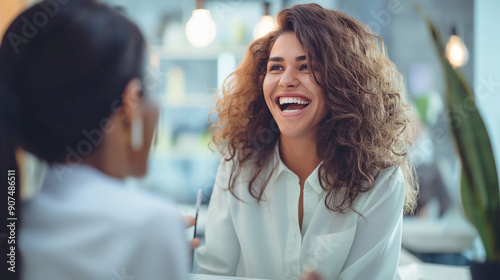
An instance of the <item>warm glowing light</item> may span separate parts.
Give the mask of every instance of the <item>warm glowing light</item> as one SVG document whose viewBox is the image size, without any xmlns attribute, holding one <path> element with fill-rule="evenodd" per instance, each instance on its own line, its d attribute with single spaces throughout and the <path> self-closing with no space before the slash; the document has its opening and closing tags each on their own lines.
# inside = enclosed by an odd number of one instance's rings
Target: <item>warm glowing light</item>
<svg viewBox="0 0 500 280">
<path fill-rule="evenodd" d="M 461 39 L 461 38 L 456 35 L 451 35 L 450 38 L 449 42 L 447 43 L 445 53 L 451 65 L 455 68 L 460 67 L 466 64 L 468 60 L 468 50 L 467 48 Z"/>
<path fill-rule="evenodd" d="M 204 47 L 208 45 L 215 39 L 216 33 L 216 27 L 215 23 L 211 17 L 209 10 L 203 9 L 197 9 L 193 11 L 192 17 L 188 21 L 186 25 L 186 36 L 189 42 L 193 45 L 200 48 Z"/>
<path fill-rule="evenodd" d="M 259 22 L 254 28 L 253 35 L 254 39 L 257 39 L 264 36 L 274 29 L 275 28 L 275 24 L 273 19 L 272 16 L 268 15 L 264 15 Z"/>
</svg>

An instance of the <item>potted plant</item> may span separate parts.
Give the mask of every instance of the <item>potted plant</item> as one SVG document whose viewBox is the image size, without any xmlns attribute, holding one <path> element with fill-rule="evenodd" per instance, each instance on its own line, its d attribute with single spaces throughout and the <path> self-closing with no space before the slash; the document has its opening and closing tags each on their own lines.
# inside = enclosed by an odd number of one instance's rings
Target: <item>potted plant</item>
<svg viewBox="0 0 500 280">
<path fill-rule="evenodd" d="M 483 243 L 487 259 L 483 262 L 471 262 L 470 268 L 473 279 L 500 279 L 500 209 L 499 186 L 497 171 L 490 139 L 482 118 L 477 108 L 472 90 L 458 70 L 454 69 L 446 57 L 444 44 L 441 36 L 437 29 L 430 19 L 422 13 L 419 7 L 413 7 L 421 14 L 426 22 L 431 34 L 433 43 L 444 71 L 446 86 L 446 107 L 450 116 L 460 116 L 461 112 L 457 111 L 467 106 L 468 114 L 460 118 L 460 122 L 449 121 L 450 128 L 457 152 L 461 161 L 461 196 L 463 208 L 467 218 L 474 225 Z"/>
</svg>

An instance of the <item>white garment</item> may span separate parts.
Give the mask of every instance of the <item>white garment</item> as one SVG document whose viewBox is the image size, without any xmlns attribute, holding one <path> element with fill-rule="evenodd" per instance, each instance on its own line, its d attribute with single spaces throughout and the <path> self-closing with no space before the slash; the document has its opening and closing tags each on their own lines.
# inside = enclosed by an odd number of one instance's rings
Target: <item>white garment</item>
<svg viewBox="0 0 500 280">
<path fill-rule="evenodd" d="M 23 202 L 19 240 L 19 245 L 23 259 L 23 280 L 113 280 L 128 279 L 143 280 L 166 279 L 188 279 L 188 244 L 184 236 L 185 224 L 174 205 L 161 199 L 136 190 L 127 189 L 122 181 L 108 176 L 89 166 L 81 165 L 76 167 L 60 166 L 52 167 L 48 173 L 41 190 L 33 199 Z"/>
<path fill-rule="evenodd" d="M 313 269 L 322 274 L 325 280 L 338 279 L 377 279 L 386 280 L 395 278 L 401 243 L 402 217 L 404 198 L 404 181 L 402 172 L 394 167 L 381 170 L 373 190 L 359 195 L 354 203 L 354 207 L 363 217 L 352 211 L 348 211 L 343 214 L 328 210 L 324 202 L 325 194 L 319 185 L 318 168 L 306 179 L 304 187 L 304 209 L 303 224 L 305 233 L 302 238 L 298 220 L 298 204 L 300 192 L 299 178 L 282 163 L 277 148 L 273 159 L 264 171 L 268 174 L 277 166 L 264 193 L 264 200 L 259 205 L 249 193 L 247 187 L 250 169 L 244 169 L 236 183 L 235 193 L 245 202 L 238 201 L 227 189 L 232 162 L 221 161 L 208 211 L 205 234 L 206 244 L 197 250 L 196 259 L 200 268 L 198 273 L 272 279 L 298 279 L 304 269 Z"/>
</svg>

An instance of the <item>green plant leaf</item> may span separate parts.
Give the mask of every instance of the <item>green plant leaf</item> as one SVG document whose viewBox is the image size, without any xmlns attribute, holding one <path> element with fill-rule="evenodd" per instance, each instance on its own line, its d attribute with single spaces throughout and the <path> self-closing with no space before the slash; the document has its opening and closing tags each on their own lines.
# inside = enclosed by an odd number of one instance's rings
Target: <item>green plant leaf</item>
<svg viewBox="0 0 500 280">
<path fill-rule="evenodd" d="M 470 209 L 467 211 L 465 211 L 468 219 L 473 223 L 477 230 L 479 235 L 482 239 L 485 250 L 487 256 L 495 256 L 494 245 L 492 243 L 495 238 L 492 234 L 494 234 L 492 231 L 488 230 L 489 226 L 487 220 L 484 215 L 482 209 L 476 207 L 478 204 L 479 199 L 470 184 L 470 180 L 467 176 L 463 171 L 461 179 L 461 192 L 462 202 L 464 209 Z"/>
<path fill-rule="evenodd" d="M 446 79 L 446 104 L 449 116 L 449 123 L 454 140 L 462 165 L 461 189 L 462 201 L 466 215 L 471 222 L 476 227 L 485 247 L 487 261 L 500 261 L 500 205 L 498 176 L 489 136 L 481 116 L 476 106 L 474 96 L 466 81 L 458 71 L 452 67 L 445 55 L 445 49 L 443 41 L 438 31 L 429 18 L 424 15 L 420 8 L 414 7 L 424 18 L 430 31 L 434 45 L 443 68 Z"/>
</svg>

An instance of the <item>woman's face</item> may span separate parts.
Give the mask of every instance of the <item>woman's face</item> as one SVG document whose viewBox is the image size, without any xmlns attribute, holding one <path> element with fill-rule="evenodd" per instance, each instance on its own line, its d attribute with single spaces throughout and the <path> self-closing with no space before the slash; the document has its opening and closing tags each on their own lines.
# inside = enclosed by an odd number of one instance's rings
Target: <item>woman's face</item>
<svg viewBox="0 0 500 280">
<path fill-rule="evenodd" d="M 310 73 L 309 62 L 306 53 L 293 32 L 285 32 L 277 38 L 271 50 L 267 66 L 267 72 L 263 84 L 263 90 L 266 103 L 276 122 L 281 132 L 281 136 L 293 139 L 306 137 L 310 138 L 316 136 L 318 125 L 326 113 L 326 106 L 324 100 L 323 92 L 320 86 L 313 81 Z"/>
</svg>

